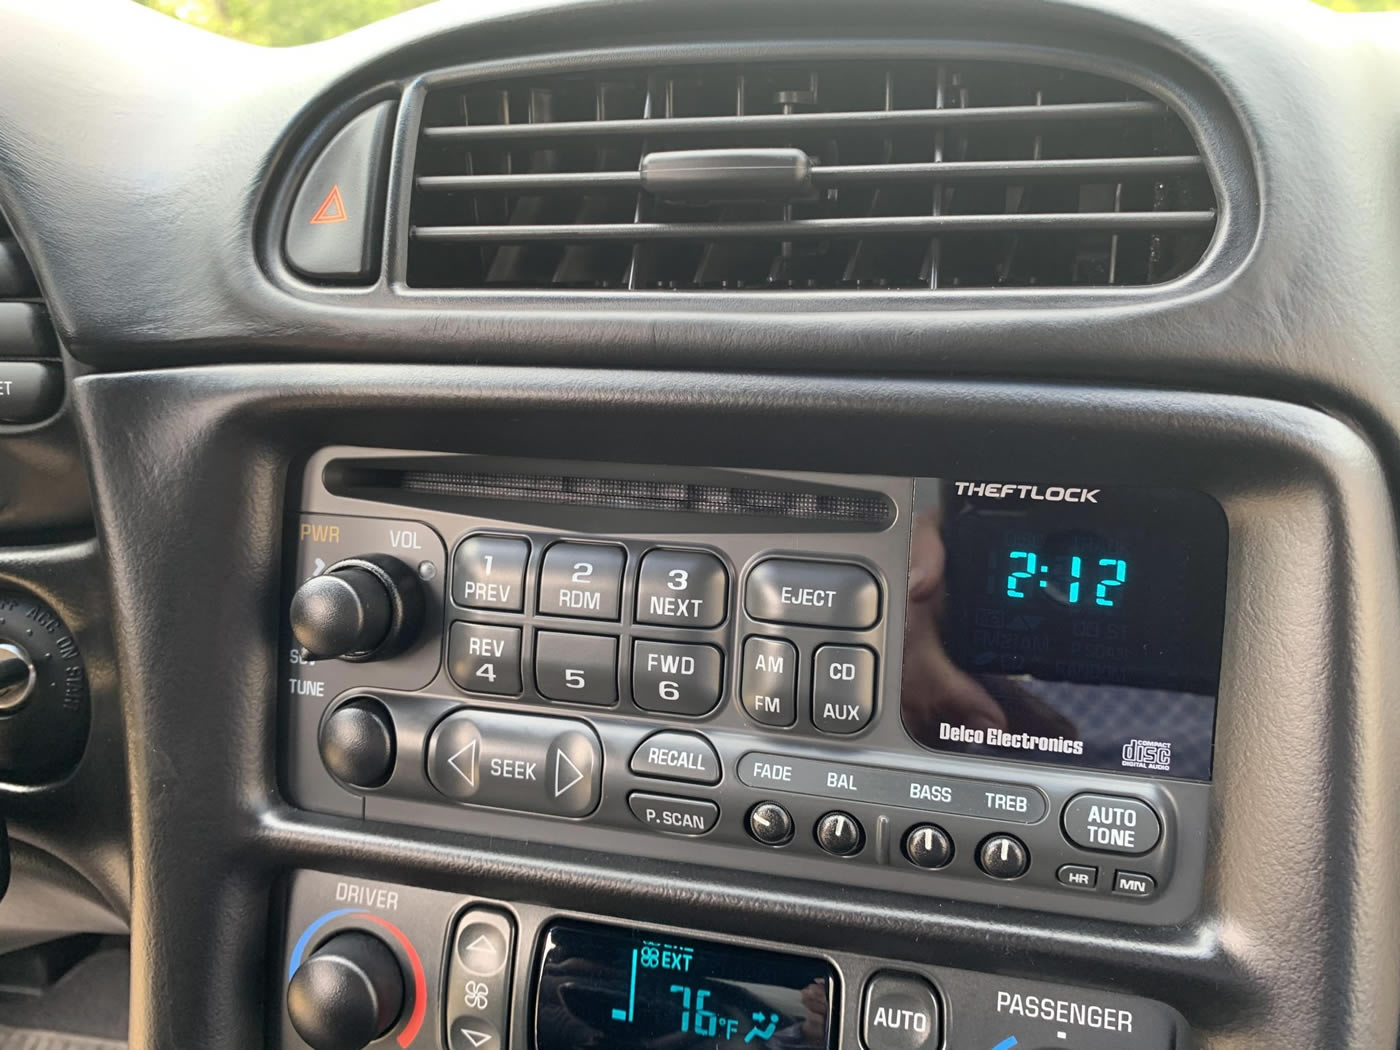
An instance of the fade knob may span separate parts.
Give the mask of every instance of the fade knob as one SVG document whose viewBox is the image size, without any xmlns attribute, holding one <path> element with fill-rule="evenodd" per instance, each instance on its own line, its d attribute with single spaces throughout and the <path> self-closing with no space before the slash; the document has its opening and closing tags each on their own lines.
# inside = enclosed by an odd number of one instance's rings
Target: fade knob
<svg viewBox="0 0 1400 1050">
<path fill-rule="evenodd" d="M 336 658 L 356 662 L 382 658 L 400 652 L 415 641 L 423 618 L 424 601 L 420 584 L 415 574 L 398 559 L 384 555 L 371 555 L 339 561 L 300 585 L 292 599 L 290 617 L 292 632 L 297 641 L 314 660 Z"/>
<path fill-rule="evenodd" d="M 306 959 L 293 975 L 287 990 L 287 1013 L 295 1031 L 314 1050 L 361 1050 L 391 1030 L 399 1018 L 405 999 L 405 982 L 401 966 L 391 949 L 379 938 L 363 931 L 348 931 L 332 937 Z"/>
</svg>

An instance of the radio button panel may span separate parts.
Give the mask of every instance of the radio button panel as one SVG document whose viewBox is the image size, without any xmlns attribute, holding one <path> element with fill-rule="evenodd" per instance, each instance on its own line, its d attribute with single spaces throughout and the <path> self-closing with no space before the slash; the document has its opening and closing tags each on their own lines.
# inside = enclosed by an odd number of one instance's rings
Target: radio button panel
<svg viewBox="0 0 1400 1050">
<path fill-rule="evenodd" d="M 394 454 L 330 448 L 308 461 L 287 591 L 318 571 L 314 563 L 384 552 L 403 559 L 422 579 L 426 606 L 421 642 L 403 654 L 369 664 L 304 660 L 285 642 L 283 781 L 288 799 L 303 808 L 393 824 L 434 827 L 465 836 L 545 842 L 619 857 L 650 856 L 676 863 L 736 867 L 943 898 L 987 902 L 1148 924 L 1179 923 L 1197 907 L 1204 872 L 1209 783 L 1015 761 L 982 753 L 933 752 L 912 742 L 911 710 L 902 706 L 913 483 L 908 477 L 763 475 L 762 484 L 816 485 L 889 503 L 885 525 L 830 525 L 789 514 L 718 520 L 690 511 L 624 511 L 559 503 L 426 499 L 411 509 L 336 495 L 324 488 L 329 463 L 349 456 L 383 461 Z M 329 773 L 317 748 L 321 726 L 348 701 L 368 698 L 382 707 L 397 744 L 389 774 L 357 788 Z M 1132 853 L 1132 872 L 1150 878 L 1145 897 L 1117 893 L 1103 853 L 1076 841 L 1074 800 L 1082 796 L 1141 802 L 1155 816 L 1136 825 L 1159 829 L 1146 853 Z M 1029 871 L 1009 882 L 992 878 L 977 863 L 978 846 L 996 833 L 1014 835 L 1032 857 Z M 714 819 L 644 822 L 629 801 L 637 794 L 714 807 Z M 863 829 L 861 849 L 848 857 L 824 852 L 814 833 L 822 817 L 845 813 Z M 912 831 L 938 827 L 952 853 L 946 865 L 922 867 L 903 847 Z M 774 585 L 832 590 L 820 604 L 789 591 L 787 605 L 807 613 L 770 610 L 759 592 Z M 1101 870 L 1094 887 L 1062 883 L 1056 873 L 1069 864 Z M 781 835 L 751 822 L 766 806 L 786 814 Z M 825 720 L 827 703 L 854 706 L 855 717 Z M 731 475 L 753 485 L 756 474 L 697 472 L 708 483 Z M 659 587 L 681 597 L 669 605 L 648 600 Z M 665 757 L 648 762 L 647 741 Z"/>
</svg>

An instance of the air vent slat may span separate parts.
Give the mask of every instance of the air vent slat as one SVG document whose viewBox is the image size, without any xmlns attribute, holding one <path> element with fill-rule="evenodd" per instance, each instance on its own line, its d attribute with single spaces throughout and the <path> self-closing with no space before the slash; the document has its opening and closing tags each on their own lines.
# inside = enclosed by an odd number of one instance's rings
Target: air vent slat
<svg viewBox="0 0 1400 1050">
<path fill-rule="evenodd" d="M 532 125 L 437 126 L 423 129 L 427 139 L 459 141 L 543 141 L 610 136 L 650 136 L 794 133 L 816 131 L 875 131 L 910 127 L 1148 118 L 1166 116 L 1169 111 L 1159 102 L 1122 102 L 970 108 L 828 113 L 799 113 L 778 115 L 640 119 L 630 120 L 548 122 Z"/>
<path fill-rule="evenodd" d="M 684 239 L 710 241 L 751 238 L 861 237 L 871 235 L 911 235 L 987 231 L 1091 231 L 1144 229 L 1208 229 L 1216 222 L 1214 211 L 1183 212 L 1025 213 L 998 215 L 942 215 L 904 217 L 686 223 L 582 224 L 433 227 L 414 227 L 413 237 L 426 241 L 472 242 L 497 241 L 520 244 L 537 241 L 647 240 Z"/>
<path fill-rule="evenodd" d="M 686 65 L 541 73 L 522 78 L 436 87 L 425 101 L 410 213 L 408 282 L 413 287 L 668 290 L 938 289 L 1152 284 L 1178 277 L 1201 259 L 1219 217 L 1209 171 L 1184 123 L 1163 101 L 1103 76 L 1024 63 L 934 58 Z"/>
</svg>

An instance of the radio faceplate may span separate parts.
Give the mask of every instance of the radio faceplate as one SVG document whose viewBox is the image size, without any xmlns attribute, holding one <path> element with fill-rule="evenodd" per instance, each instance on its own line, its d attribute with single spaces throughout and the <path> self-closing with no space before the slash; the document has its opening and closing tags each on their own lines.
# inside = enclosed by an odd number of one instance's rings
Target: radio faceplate
<svg viewBox="0 0 1400 1050">
<path fill-rule="evenodd" d="M 320 812 L 684 861 L 1145 923 L 1180 923 L 1197 908 L 1204 869 L 1209 784 L 926 750 L 909 737 L 900 702 L 915 482 L 907 478 L 552 463 L 332 447 L 309 459 L 289 530 L 288 591 L 350 559 L 388 555 L 413 571 L 425 605 L 416 642 L 384 660 L 307 659 L 288 631 L 283 684 L 283 783 L 293 803 Z M 368 734 L 388 733 L 377 771 L 345 752 Z"/>
</svg>

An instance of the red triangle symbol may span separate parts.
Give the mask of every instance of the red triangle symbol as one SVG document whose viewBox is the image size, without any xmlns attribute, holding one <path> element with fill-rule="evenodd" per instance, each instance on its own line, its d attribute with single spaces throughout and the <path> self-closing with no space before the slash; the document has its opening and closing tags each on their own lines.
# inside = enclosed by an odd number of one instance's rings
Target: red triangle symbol
<svg viewBox="0 0 1400 1050">
<path fill-rule="evenodd" d="M 348 221 L 348 215 L 337 183 L 331 187 L 330 192 L 309 221 L 311 225 L 333 224 Z"/>
</svg>

